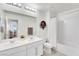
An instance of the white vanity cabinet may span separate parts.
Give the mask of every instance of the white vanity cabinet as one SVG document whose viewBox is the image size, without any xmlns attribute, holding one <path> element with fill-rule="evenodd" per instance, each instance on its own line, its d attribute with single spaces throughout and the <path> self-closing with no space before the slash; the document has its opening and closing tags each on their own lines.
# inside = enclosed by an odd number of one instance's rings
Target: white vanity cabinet
<svg viewBox="0 0 79 59">
<path fill-rule="evenodd" d="M 36 42 L 36 43 L 29 45 L 26 50 L 27 50 L 27 54 L 26 52 L 27 56 L 38 56 L 43 55 L 43 43 L 41 42 Z"/>
<path fill-rule="evenodd" d="M 16 47 L 8 49 L 1 51 L 0 52 L 0 56 L 38 56 L 43 55 L 43 41 L 41 40 L 42 41 L 38 41 L 26 44 Z"/>
</svg>

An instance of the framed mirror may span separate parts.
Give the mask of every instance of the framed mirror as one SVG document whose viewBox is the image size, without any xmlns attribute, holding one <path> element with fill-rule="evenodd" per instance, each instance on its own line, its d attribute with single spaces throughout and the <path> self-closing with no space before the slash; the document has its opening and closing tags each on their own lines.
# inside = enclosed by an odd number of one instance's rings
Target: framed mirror
<svg viewBox="0 0 79 59">
<path fill-rule="evenodd" d="M 43 19 L 43 21 L 41 21 L 40 26 L 42 29 L 45 29 L 46 25 L 46 23 Z"/>
<path fill-rule="evenodd" d="M 4 39 L 4 38 L 5 30 L 4 32 L 5 24 L 4 19 L 2 19 L 1 15 L 0 17 L 0 40 Z"/>
<path fill-rule="evenodd" d="M 28 35 L 33 35 L 33 27 L 28 27 Z"/>
</svg>

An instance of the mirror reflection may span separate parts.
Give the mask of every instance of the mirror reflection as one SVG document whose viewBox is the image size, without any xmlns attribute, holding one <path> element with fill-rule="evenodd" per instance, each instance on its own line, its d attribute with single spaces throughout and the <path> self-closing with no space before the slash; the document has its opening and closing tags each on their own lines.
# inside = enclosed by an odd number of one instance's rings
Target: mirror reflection
<svg viewBox="0 0 79 59">
<path fill-rule="evenodd" d="M 12 38 L 17 37 L 18 27 L 18 20 L 10 20 L 9 23 L 9 38 Z"/>
<path fill-rule="evenodd" d="M 4 28 L 5 24 L 4 26 L 4 21 L 1 17 L 0 15 L 0 40 L 4 39 Z"/>
</svg>

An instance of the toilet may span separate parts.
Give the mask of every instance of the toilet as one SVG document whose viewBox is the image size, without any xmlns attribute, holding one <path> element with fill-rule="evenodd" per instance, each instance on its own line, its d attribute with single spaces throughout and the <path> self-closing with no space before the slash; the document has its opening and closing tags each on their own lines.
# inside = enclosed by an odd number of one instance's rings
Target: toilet
<svg viewBox="0 0 79 59">
<path fill-rule="evenodd" d="M 51 55 L 52 53 L 52 45 L 48 43 L 45 43 L 44 46 L 44 54 L 47 55 Z"/>
<path fill-rule="evenodd" d="M 47 55 L 51 55 L 55 53 L 56 51 L 56 47 L 51 45 L 51 44 L 47 42 L 47 43 L 44 44 L 44 54 Z"/>
</svg>

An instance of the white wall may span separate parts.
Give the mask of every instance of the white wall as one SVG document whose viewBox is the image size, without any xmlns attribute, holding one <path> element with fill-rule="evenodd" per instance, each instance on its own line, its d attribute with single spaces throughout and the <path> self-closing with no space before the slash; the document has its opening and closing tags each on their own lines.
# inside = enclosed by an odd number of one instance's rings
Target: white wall
<svg viewBox="0 0 79 59">
<path fill-rule="evenodd" d="M 37 36 L 43 39 L 47 39 L 48 37 L 48 20 L 50 19 L 47 19 L 47 14 L 46 13 L 48 12 L 45 12 L 39 11 L 39 14 L 37 18 Z M 45 29 L 44 30 L 41 28 L 40 27 L 40 23 L 42 20 L 46 21 L 47 24 L 45 25 L 47 25 Z"/>
<path fill-rule="evenodd" d="M 27 31 L 28 27 L 33 27 L 34 32 L 33 33 L 35 36 L 36 34 L 36 18 L 32 17 L 19 14 L 10 12 L 4 12 L 4 15 L 7 21 L 11 19 L 18 20 L 18 36 L 23 35 L 27 37 L 28 35 L 28 31 L 27 33 L 28 29 Z M 8 28 L 7 29 L 8 31 Z M 7 34 L 8 36 L 8 33 Z"/>
<path fill-rule="evenodd" d="M 70 13 L 63 16 L 62 14 L 62 16 L 58 15 L 58 22 L 59 20 L 60 24 L 57 25 L 59 25 L 58 32 L 58 46 L 57 47 L 59 51 L 67 55 L 79 55 L 79 50 L 78 52 L 79 48 L 79 11 L 74 11 L 76 12 L 70 12 Z"/>
</svg>

